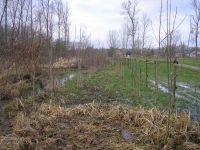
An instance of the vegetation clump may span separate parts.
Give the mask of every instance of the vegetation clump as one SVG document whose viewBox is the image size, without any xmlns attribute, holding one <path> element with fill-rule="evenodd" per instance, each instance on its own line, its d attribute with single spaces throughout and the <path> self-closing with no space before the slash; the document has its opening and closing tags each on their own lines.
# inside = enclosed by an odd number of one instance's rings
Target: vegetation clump
<svg viewBox="0 0 200 150">
<path fill-rule="evenodd" d="M 51 106 L 47 104 L 43 104 L 35 111 L 28 115 L 21 112 L 17 116 L 13 124 L 12 133 L 5 136 L 0 137 L 1 149 L 114 149 L 153 149 L 200 149 L 200 124 L 192 122 L 189 115 L 183 114 L 179 116 L 175 114 L 171 117 L 169 131 L 167 131 L 168 120 L 168 116 L 166 112 L 162 112 L 154 108 L 149 110 L 142 108 L 135 108 L 124 105 L 100 104 L 90 103 L 88 104 L 80 105 L 67 108 L 55 106 Z"/>
</svg>

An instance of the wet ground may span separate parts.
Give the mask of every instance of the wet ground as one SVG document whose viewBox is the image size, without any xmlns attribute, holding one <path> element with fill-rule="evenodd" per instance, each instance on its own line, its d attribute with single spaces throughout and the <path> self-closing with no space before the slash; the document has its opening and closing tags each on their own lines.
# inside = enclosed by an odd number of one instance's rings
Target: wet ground
<svg viewBox="0 0 200 150">
<path fill-rule="evenodd" d="M 55 78 L 57 79 L 55 79 L 58 85 L 60 86 L 64 86 L 65 82 L 67 82 L 67 81 L 72 79 L 77 75 L 73 74 L 64 74 L 64 75 L 57 77 Z"/>
<path fill-rule="evenodd" d="M 185 111 L 189 112 L 190 113 L 193 120 L 196 121 L 200 121 L 200 83 L 196 83 L 190 84 L 182 82 L 177 82 L 176 87 L 177 87 L 176 92 L 176 108 L 178 112 Z M 163 83 L 159 83 L 158 88 L 161 92 L 166 93 L 168 93 L 167 83 L 165 82 L 161 82 Z M 155 81 L 149 80 L 150 85 L 154 86 L 155 85 Z"/>
<path fill-rule="evenodd" d="M 31 88 L 27 90 L 19 97 L 13 97 L 12 99 L 2 100 L 0 98 L 0 135 L 3 135 L 9 133 L 10 127 L 12 124 L 12 117 L 10 118 L 9 119 L 8 114 L 5 113 L 5 109 L 7 105 L 11 102 L 16 100 L 19 99 L 24 100 L 22 99 L 27 99 L 32 96 L 33 96 L 33 92 L 32 88 Z M 75 74 L 66 74 L 62 75 L 59 75 L 55 77 L 56 86 L 60 87 L 64 85 L 68 80 L 70 80 L 75 77 Z M 48 86 L 48 83 L 46 86 L 42 88 L 39 85 L 35 90 L 35 95 L 39 95 L 45 91 Z"/>
</svg>

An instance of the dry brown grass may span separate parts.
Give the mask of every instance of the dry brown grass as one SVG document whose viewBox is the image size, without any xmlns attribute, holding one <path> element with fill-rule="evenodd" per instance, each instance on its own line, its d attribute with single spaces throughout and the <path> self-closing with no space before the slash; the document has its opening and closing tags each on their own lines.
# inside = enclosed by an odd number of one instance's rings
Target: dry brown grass
<svg viewBox="0 0 200 150">
<path fill-rule="evenodd" d="M 57 69 L 64 68 L 76 68 L 78 66 L 78 62 L 76 58 L 71 58 L 69 59 L 63 58 L 62 57 L 57 60 L 59 61 L 57 61 L 53 64 L 54 68 L 59 68 Z"/>
<path fill-rule="evenodd" d="M 19 80 L 15 82 L 17 83 L 13 83 L 9 81 L 9 82 L 4 81 L 6 80 L 1 81 L 3 80 L 0 80 L 0 100 L 3 99 L 4 99 L 8 100 L 13 98 L 18 97 L 20 96 L 22 92 L 29 88 L 31 85 L 31 83 L 29 82 L 24 81 L 26 80 Z"/>
<path fill-rule="evenodd" d="M 199 124 L 191 122 L 190 118 L 186 113 L 181 116 L 173 115 L 171 119 L 169 138 L 165 141 L 167 121 L 167 113 L 158 111 L 156 108 L 148 110 L 141 108 L 134 108 L 127 106 L 117 105 L 119 106 L 104 104 L 105 105 L 91 103 L 91 104 L 80 105 L 76 107 L 66 108 L 54 106 L 50 106 L 46 104 L 41 105 L 37 112 L 34 112 L 27 116 L 23 113 L 19 113 L 13 125 L 13 134 L 0 137 L 0 149 L 88 149 L 92 150 L 95 149 L 116 150 L 114 149 L 122 150 L 128 149 L 132 150 L 147 149 L 196 149 L 200 149 L 199 142 L 200 144 L 200 128 Z"/>
</svg>

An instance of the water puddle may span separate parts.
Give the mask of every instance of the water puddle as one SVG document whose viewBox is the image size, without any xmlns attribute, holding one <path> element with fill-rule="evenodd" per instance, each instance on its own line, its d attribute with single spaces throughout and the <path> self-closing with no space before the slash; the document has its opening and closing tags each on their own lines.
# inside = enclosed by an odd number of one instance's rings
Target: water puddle
<svg viewBox="0 0 200 150">
<path fill-rule="evenodd" d="M 190 112 L 191 116 L 191 118 L 195 121 L 200 121 L 200 90 L 196 85 L 192 85 L 182 82 L 177 82 L 176 97 L 177 99 L 178 97 L 177 101 L 180 101 L 177 104 L 177 110 L 184 110 Z M 167 83 L 162 82 L 164 83 L 158 83 L 158 89 L 162 92 L 164 93 L 168 93 Z M 151 80 L 149 80 L 149 82 L 153 89 L 155 86 L 155 81 Z"/>
<path fill-rule="evenodd" d="M 76 75 L 74 74 L 65 74 L 63 75 L 55 76 L 54 83 L 55 88 L 59 88 L 65 85 L 65 83 L 69 80 L 73 79 Z M 44 92 L 45 90 L 49 90 L 51 85 L 50 86 L 50 82 L 48 82 L 44 88 L 38 87 L 35 89 L 35 94 L 37 95 Z M 23 98 L 27 98 L 33 95 L 33 89 L 31 88 L 25 92 L 23 96 Z"/>
<path fill-rule="evenodd" d="M 65 84 L 68 80 L 71 80 L 77 75 L 73 74 L 65 74 L 63 75 L 55 76 L 54 82 L 54 86 L 58 88 L 64 86 Z M 48 89 L 46 90 L 50 89 L 50 82 L 46 85 L 45 89 Z"/>
<path fill-rule="evenodd" d="M 60 77 L 58 77 L 55 79 L 57 84 L 60 86 L 64 86 L 65 82 L 69 80 L 72 80 L 75 76 L 75 74 L 66 74 Z"/>
<path fill-rule="evenodd" d="M 182 82 L 178 82 L 177 85 L 178 88 L 182 90 L 184 90 L 188 92 L 188 91 L 193 92 L 197 94 L 200 94 L 200 90 L 196 87 L 193 85 L 191 86 L 187 84 Z"/>
<path fill-rule="evenodd" d="M 168 93 L 168 88 L 166 86 L 159 84 L 158 83 L 158 88 L 161 92 Z M 150 84 L 153 86 L 155 86 L 155 81 L 151 80 L 149 80 Z"/>
</svg>

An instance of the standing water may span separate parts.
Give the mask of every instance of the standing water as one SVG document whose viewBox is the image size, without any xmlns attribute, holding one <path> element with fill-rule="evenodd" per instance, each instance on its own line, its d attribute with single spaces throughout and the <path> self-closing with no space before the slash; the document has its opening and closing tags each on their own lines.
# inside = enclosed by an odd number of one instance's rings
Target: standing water
<svg viewBox="0 0 200 150">
<path fill-rule="evenodd" d="M 176 96 L 177 100 L 176 107 L 178 112 L 181 111 L 186 110 L 184 111 L 190 112 L 192 120 L 196 121 L 200 121 L 200 108 L 199 110 L 200 104 L 200 92 L 199 88 L 195 88 L 190 85 L 187 84 L 182 82 L 177 82 L 176 87 L 177 85 Z M 162 84 L 158 84 L 158 88 L 161 92 L 166 93 L 168 93 L 167 83 L 162 83 Z M 155 81 L 151 80 L 149 80 L 149 82 L 152 86 L 152 88 L 155 87 Z"/>
<path fill-rule="evenodd" d="M 65 82 L 74 78 L 75 76 L 75 74 L 66 74 L 62 76 L 57 78 L 56 80 L 56 84 L 57 82 L 59 86 L 64 86 Z"/>
</svg>

